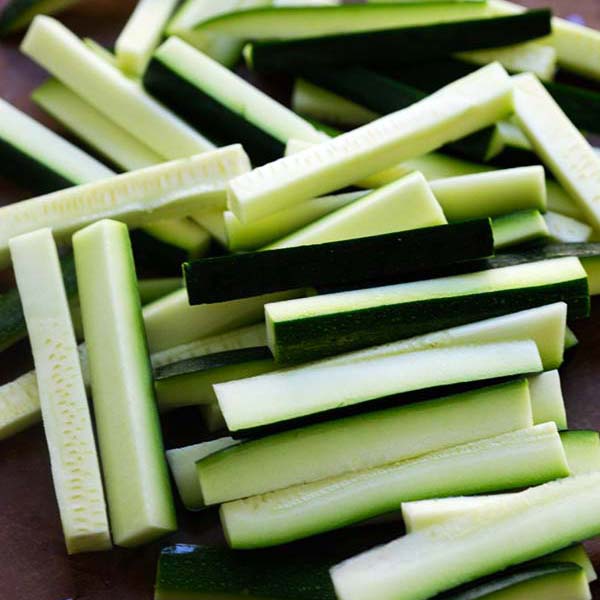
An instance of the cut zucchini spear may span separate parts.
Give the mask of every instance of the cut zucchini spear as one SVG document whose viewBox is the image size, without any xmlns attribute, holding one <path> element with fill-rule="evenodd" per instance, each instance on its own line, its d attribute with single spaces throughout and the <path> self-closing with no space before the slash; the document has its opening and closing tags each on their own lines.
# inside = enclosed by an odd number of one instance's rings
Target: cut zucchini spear
<svg viewBox="0 0 600 600">
<path fill-rule="evenodd" d="M 238 549 L 260 548 L 284 543 L 339 528 L 392 511 L 403 501 L 448 496 L 458 489 L 465 493 L 477 493 L 517 488 L 546 482 L 570 474 L 558 432 L 554 424 L 545 424 L 457 446 L 405 461 L 391 463 L 376 467 L 223 504 L 220 510 L 222 524 L 229 546 Z"/>
<path fill-rule="evenodd" d="M 103 217 L 116 218 L 134 227 L 150 222 L 184 216 L 201 207 L 209 209 L 223 206 L 225 199 L 225 188 L 227 180 L 249 169 L 248 159 L 240 146 L 231 146 L 213 152 L 163 164 L 97 182 L 71 188 L 8 206 L 0 209 L 0 260 L 7 257 L 7 242 L 12 237 L 44 227 L 50 227 L 58 240 L 67 241 L 73 232 Z"/>
<path fill-rule="evenodd" d="M 140 0 L 125 27 L 119 36 L 115 44 L 115 53 L 119 67 L 127 74 L 140 77 L 144 72 L 154 50 L 159 44 L 166 24 L 179 0 Z"/>
<path fill-rule="evenodd" d="M 17 283 L 27 324 L 34 359 L 45 432 L 50 455 L 53 479 L 68 554 L 109 549 L 111 542 L 102 481 L 92 425 L 74 332 L 57 252 L 50 230 L 42 230 L 12 239 L 10 247 Z"/>
<path fill-rule="evenodd" d="M 551 12 L 547 10 L 532 10 L 520 14 L 500 17 L 440 23 L 402 28 L 386 28 L 375 31 L 352 33 L 340 33 L 319 37 L 311 37 L 295 40 L 255 41 L 244 50 L 248 64 L 257 71 L 287 71 L 308 65 L 319 65 L 335 67 L 406 62 L 414 62 L 416 56 L 422 62 L 455 53 L 496 47 L 519 43 L 546 36 L 551 33 Z"/>
<path fill-rule="evenodd" d="M 128 78 L 89 49 L 83 42 L 57 21 L 49 17 L 37 16 L 30 28 L 21 46 L 22 51 L 98 110 L 158 154 L 168 160 L 189 156 L 215 148 L 210 142 L 145 93 L 138 83 Z"/>
<path fill-rule="evenodd" d="M 328 138 L 305 120 L 240 77 L 178 38 L 172 37 L 157 50 L 144 77 L 144 86 L 154 96 L 218 145 L 241 142 L 255 165 L 265 164 L 283 156 L 288 140 L 294 138 L 317 143 Z"/>
<path fill-rule="evenodd" d="M 491 510 L 485 508 L 475 511 L 473 515 L 455 519 L 445 524 L 414 533 L 346 561 L 332 569 L 332 576 L 338 597 L 342 600 L 370 600 L 375 596 L 380 600 L 424 600 L 448 589 L 513 565 L 560 549 L 576 541 L 595 536 L 600 532 L 600 474 L 594 473 L 547 484 L 513 496 Z"/>
<path fill-rule="evenodd" d="M 351 240 L 206 259 L 185 263 L 183 267 L 190 305 L 223 301 L 300 287 L 367 284 L 371 281 L 411 279 L 425 270 L 457 262 L 491 256 L 494 251 L 494 236 L 488 219 L 483 219 L 452 225 L 445 225 Z M 345 267 L 353 264 L 351 271 Z"/>
<path fill-rule="evenodd" d="M 512 246 L 516 246 L 536 241 L 538 242 L 542 241 L 550 236 L 549 230 L 543 215 L 538 210 L 527 210 L 505 215 L 492 220 L 492 224 L 494 239 L 494 246 L 497 251 Z"/>
<path fill-rule="evenodd" d="M 512 83 L 503 68 L 495 63 L 445 88 L 408 108 L 387 116 L 353 131 L 257 169 L 245 176 L 236 178 L 231 182 L 229 200 L 230 208 L 242 222 L 258 219 L 276 211 L 341 188 L 400 162 L 432 151 L 448 142 L 465 136 L 498 121 L 512 112 Z"/>
<path fill-rule="evenodd" d="M 593 234 L 593 229 L 588 225 L 580 221 L 564 215 L 549 211 L 544 216 L 551 239 L 556 242 L 571 243 L 583 243 L 589 241 Z"/>
<path fill-rule="evenodd" d="M 260 429 L 289 428 L 302 423 L 334 417 L 340 414 L 365 411 L 389 401 L 397 403 L 401 400 L 389 396 L 461 383 L 472 382 L 541 371 L 541 361 L 535 344 L 531 340 L 433 349 L 404 354 L 383 356 L 350 362 L 318 363 L 216 385 L 214 389 L 229 429 L 239 437 L 251 430 L 253 434 Z"/>
<path fill-rule="evenodd" d="M 154 394 L 152 374 L 148 353 L 132 255 L 126 225 L 105 219 L 80 231 L 73 238 L 80 298 L 101 456 L 114 540 L 117 545 L 129 547 L 146 543 L 176 529 L 175 516 Z"/>
<path fill-rule="evenodd" d="M 561 386 L 560 376 L 557 370 L 552 370 L 533 376 L 528 379 L 532 406 L 533 419 L 535 424 L 554 421 L 559 430 L 567 430 L 567 419 L 564 401 Z"/>
<path fill-rule="evenodd" d="M 325 295 L 268 305 L 265 308 L 269 345 L 278 362 L 303 361 L 404 338 L 557 301 L 566 301 L 570 307 L 570 317 L 577 318 L 588 316 L 589 302 L 587 276 L 578 259 L 569 258 L 543 261 L 435 279 Z"/>
<path fill-rule="evenodd" d="M 40 422 L 41 418 L 40 403 L 35 371 L 31 371 L 0 387 L 0 440 L 6 439 Z"/>
<path fill-rule="evenodd" d="M 244 443 L 228 452 L 219 452 L 197 463 L 197 474 L 206 504 L 215 504 L 268 492 L 296 485 L 411 458 L 467 442 L 533 426 L 527 380 L 517 381 L 442 398 L 309 426 Z"/>
</svg>

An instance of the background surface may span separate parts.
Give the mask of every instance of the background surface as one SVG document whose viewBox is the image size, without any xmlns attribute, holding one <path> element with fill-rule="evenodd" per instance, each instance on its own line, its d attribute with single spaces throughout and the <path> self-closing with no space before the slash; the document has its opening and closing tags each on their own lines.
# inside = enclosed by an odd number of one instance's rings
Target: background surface
<svg viewBox="0 0 600 600">
<path fill-rule="evenodd" d="M 188 513 L 179 507 L 180 532 L 154 545 L 135 551 L 117 550 L 107 553 L 67 558 L 52 487 L 48 459 L 42 430 L 39 426 L 0 444 L 0 600 L 65 600 L 71 598 L 90 600 L 147 600 L 151 598 L 157 557 L 161 546 L 171 543 L 212 543 L 221 541 L 216 512 Z M 591 320 L 574 325 L 581 342 L 562 370 L 570 427 L 600 429 L 600 301 L 596 301 Z M 19 36 L 0 43 L 0 96 L 54 127 L 53 123 L 31 104 L 29 94 L 47 75 L 18 52 Z M 127 0 L 85 0 L 62 16 L 62 20 L 77 33 L 107 44 L 115 39 L 135 2 Z M 590 25 L 600 26 L 600 0 L 530 0 L 523 3 L 533 7 L 551 6 L 561 16 L 579 15 Z M 166 447 L 199 441 L 204 433 L 195 412 L 185 416 L 172 417 L 164 423 Z M 31 368 L 30 352 L 25 343 L 0 357 L 0 384 Z M 27 191 L 0 181 L 0 204 L 28 197 Z M 396 532 L 388 525 L 385 531 L 362 531 L 366 544 L 394 536 Z M 600 541 L 589 545 L 596 565 L 600 568 Z M 600 584 L 594 590 L 594 598 L 600 599 Z"/>
</svg>

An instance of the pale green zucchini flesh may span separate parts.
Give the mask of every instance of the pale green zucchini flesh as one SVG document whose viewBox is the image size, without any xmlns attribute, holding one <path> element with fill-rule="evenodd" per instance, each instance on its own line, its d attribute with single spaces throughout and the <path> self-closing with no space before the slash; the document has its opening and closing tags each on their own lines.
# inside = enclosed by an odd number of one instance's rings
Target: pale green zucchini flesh
<svg viewBox="0 0 600 600">
<path fill-rule="evenodd" d="M 579 220 L 554 212 L 550 211 L 543 215 L 552 241 L 566 243 L 583 243 L 589 241 L 593 234 L 593 229 L 587 224 Z"/>
<path fill-rule="evenodd" d="M 549 238 L 550 234 L 548 227 L 543 215 L 538 210 L 526 210 L 501 216 L 492 220 L 492 225 L 494 241 L 494 246 L 497 251 L 508 247 L 521 245 L 534 242 L 540 243 Z"/>
<path fill-rule="evenodd" d="M 567 430 L 567 419 L 565 405 L 563 397 L 559 372 L 556 370 L 551 370 L 538 375 L 531 376 L 528 380 L 531 399 L 533 418 L 535 424 L 554 421 L 559 430 Z"/>
<path fill-rule="evenodd" d="M 153 382 L 132 255 L 126 225 L 105 219 L 80 231 L 73 237 L 79 292 L 89 365 L 98 436 L 114 541 L 117 545 L 129 547 L 146 543 L 176 529 L 176 521 L 154 394 Z"/>
<path fill-rule="evenodd" d="M 10 249 L 34 358 L 41 410 L 50 458 L 53 480 L 68 554 L 104 550 L 112 547 L 103 487 L 91 418 L 67 299 L 62 280 L 62 274 L 57 251 L 50 230 L 42 229 L 33 233 L 13 238 L 10 243 Z"/>
</svg>

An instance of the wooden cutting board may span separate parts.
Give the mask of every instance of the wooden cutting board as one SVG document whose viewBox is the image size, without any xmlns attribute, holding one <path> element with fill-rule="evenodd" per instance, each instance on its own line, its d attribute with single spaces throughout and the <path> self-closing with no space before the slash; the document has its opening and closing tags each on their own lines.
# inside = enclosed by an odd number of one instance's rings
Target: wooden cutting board
<svg viewBox="0 0 600 600">
<path fill-rule="evenodd" d="M 112 552 L 71 557 L 66 556 L 52 485 L 42 427 L 38 426 L 12 439 L 0 443 L 0 600 L 147 600 L 151 598 L 157 557 L 161 546 L 171 543 L 222 543 L 216 512 L 189 513 L 179 506 L 180 532 L 158 543 L 135 551 L 117 550 Z M 593 319 L 574 326 L 581 343 L 562 370 L 571 428 L 600 428 L 600 301 L 595 301 Z M 0 96 L 47 123 L 52 124 L 29 100 L 29 93 L 46 77 L 42 70 L 18 53 L 19 38 L 0 42 Z M 103 43 L 112 43 L 135 2 L 128 0 L 85 0 L 63 15 L 64 22 L 81 36 L 90 36 Z M 203 434 L 202 427 L 194 412 L 185 416 L 173 417 L 164 422 L 166 447 L 201 441 Z M 539 7 L 551 5 L 562 16 L 578 13 L 590 24 L 600 27 L 600 0 L 529 0 L 526 4 Z M 31 367 L 30 352 L 25 343 L 4 354 L 0 363 L 0 383 L 8 381 Z M 28 197 L 28 192 L 0 180 L 0 202 L 7 203 Z M 600 568 L 600 543 L 591 543 L 590 547 L 596 564 Z M 380 539 L 380 532 L 368 532 L 374 541 Z M 594 597 L 600 599 L 600 586 L 596 586 Z M 395 535 L 388 526 L 384 536 Z M 367 535 L 356 530 L 355 535 Z"/>
</svg>

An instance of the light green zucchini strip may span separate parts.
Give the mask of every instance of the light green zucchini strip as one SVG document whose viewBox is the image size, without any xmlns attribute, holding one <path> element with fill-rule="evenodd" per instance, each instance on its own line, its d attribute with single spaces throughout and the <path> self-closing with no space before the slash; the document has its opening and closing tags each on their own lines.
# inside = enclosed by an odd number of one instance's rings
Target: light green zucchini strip
<svg viewBox="0 0 600 600">
<path fill-rule="evenodd" d="M 549 210 L 544 217 L 551 239 L 557 242 L 570 243 L 577 243 L 588 242 L 593 234 L 593 230 L 588 224 L 576 219 Z"/>
</svg>

